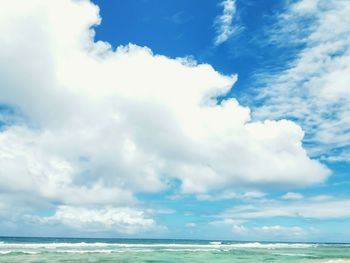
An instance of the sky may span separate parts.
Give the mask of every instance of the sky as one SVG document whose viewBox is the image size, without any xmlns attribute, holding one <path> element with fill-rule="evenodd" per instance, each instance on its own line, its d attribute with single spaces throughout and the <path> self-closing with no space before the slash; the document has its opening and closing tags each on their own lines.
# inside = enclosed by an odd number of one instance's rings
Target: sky
<svg viewBox="0 0 350 263">
<path fill-rule="evenodd" d="M 241 240 L 245 241 L 350 242 L 350 55 L 350 2 L 346 0 L 265 0 L 206 0 L 132 0 L 128 1 L 84 0 L 0 0 L 0 130 L 0 236 L 102 237 L 210 239 Z"/>
</svg>

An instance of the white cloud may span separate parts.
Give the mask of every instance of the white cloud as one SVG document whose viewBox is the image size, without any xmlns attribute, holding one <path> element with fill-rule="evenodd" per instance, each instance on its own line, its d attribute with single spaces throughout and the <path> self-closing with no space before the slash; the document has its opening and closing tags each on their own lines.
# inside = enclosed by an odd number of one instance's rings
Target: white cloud
<svg viewBox="0 0 350 263">
<path fill-rule="evenodd" d="M 36 219 L 42 224 L 62 224 L 79 231 L 97 232 L 110 231 L 125 234 L 133 234 L 151 231 L 163 231 L 165 227 L 157 226 L 156 223 L 152 218 L 148 217 L 144 211 L 128 208 L 104 207 L 106 208 L 94 209 L 81 207 L 59 206 L 54 216 L 38 218 Z"/>
<path fill-rule="evenodd" d="M 284 120 L 276 121 L 250 122 L 250 109 L 241 106 L 234 98 L 217 105 L 215 97 L 226 94 L 237 79 L 236 75 L 228 76 L 222 75 L 207 64 L 197 64 L 191 59 L 173 59 L 153 54 L 150 49 L 131 44 L 112 50 L 108 42 L 93 42 L 94 30 L 90 28 L 100 22 L 97 7 L 88 1 L 45 1 L 35 0 L 28 2 L 14 0 L 0 2 L 0 82 L 1 102 L 21 112 L 24 119 L 19 123 L 10 123 L 0 134 L 0 183 L 9 195 L 15 196 L 18 192 L 30 196 L 34 195 L 53 204 L 67 205 L 57 208 L 57 213 L 65 217 L 63 207 L 76 207 L 76 212 L 86 208 L 90 205 L 131 206 L 137 202 L 133 194 L 141 192 L 155 192 L 166 189 L 173 178 L 181 181 L 181 191 L 188 193 L 205 193 L 212 190 L 228 189 L 235 185 L 261 187 L 268 185 L 303 186 L 324 181 L 330 173 L 328 169 L 317 161 L 310 159 L 301 144 L 304 133 L 294 122 Z"/>
<path fill-rule="evenodd" d="M 293 239 L 293 238 L 306 236 L 307 232 L 303 228 L 296 226 L 289 227 L 287 226 L 275 225 L 269 226 L 253 227 L 249 228 L 242 225 L 234 225 L 232 228 L 233 233 L 244 236 L 245 238 L 252 237 L 256 238 L 258 237 L 260 239 L 265 237 L 270 239 L 273 238 Z"/>
<path fill-rule="evenodd" d="M 318 1 L 319 0 L 305 0 L 297 2 L 292 6 L 293 11 L 299 13 L 304 13 L 313 12 L 317 9 Z"/>
<path fill-rule="evenodd" d="M 22 127 L 13 126 L 0 133 L 0 187 L 8 193 L 15 193 L 20 192 L 57 202 L 63 202 L 67 204 L 117 204 L 134 203 L 135 201 L 131 191 L 127 189 L 123 189 L 119 186 L 111 186 L 104 185 L 102 181 L 97 179 L 89 182 L 87 177 L 84 181 L 83 170 L 70 162 L 56 151 L 50 151 L 46 148 L 52 142 L 50 138 L 51 134 L 47 132 L 42 133 Z"/>
<path fill-rule="evenodd" d="M 230 191 L 224 191 L 217 194 L 201 194 L 197 195 L 197 199 L 203 201 L 216 201 L 223 200 L 234 199 L 239 198 L 239 195 L 237 193 Z"/>
<path fill-rule="evenodd" d="M 334 197 L 330 195 L 315 195 L 317 196 L 313 196 L 309 198 L 310 200 L 315 201 L 325 201 L 329 200 L 334 199 Z"/>
<path fill-rule="evenodd" d="M 235 206 L 219 216 L 226 219 L 241 220 L 249 220 L 265 218 L 282 217 L 319 219 L 327 219 L 350 218 L 350 211 L 349 211 L 343 207 L 349 207 L 350 203 L 350 200 L 344 198 L 323 199 L 311 198 L 307 199 L 290 201 L 264 200 L 260 202 L 256 201 L 248 204 Z"/>
<path fill-rule="evenodd" d="M 305 197 L 301 194 L 299 193 L 289 192 L 282 196 L 282 199 L 291 200 L 299 200 L 304 198 Z"/>
<path fill-rule="evenodd" d="M 235 0 L 225 0 L 221 2 L 221 6 L 223 7 L 223 13 L 215 19 L 214 25 L 216 29 L 216 34 L 217 34 L 214 40 L 214 44 L 217 46 L 227 41 L 238 29 L 237 25 L 233 25 L 235 14 L 236 16 L 236 4 Z"/>
<path fill-rule="evenodd" d="M 239 238 L 242 240 L 276 240 L 274 239 L 294 240 L 297 238 L 301 238 L 306 236 L 310 232 L 303 228 L 296 226 L 269 225 L 263 226 L 259 226 L 249 227 L 243 224 L 248 220 L 236 220 L 227 218 L 220 220 L 214 221 L 209 223 L 209 226 L 219 228 L 225 231 L 229 230 L 233 233 L 235 238 Z"/>
<path fill-rule="evenodd" d="M 347 222 L 350 217 L 350 212 L 346 208 L 350 206 L 350 198 L 331 196 L 323 196 L 317 195 L 315 196 L 303 197 L 303 199 L 291 199 L 287 200 L 281 199 L 254 199 L 246 200 L 216 215 L 213 215 L 213 221 L 209 222 L 208 226 L 216 233 L 219 229 L 221 233 L 226 233 L 231 230 L 234 236 L 226 235 L 226 238 L 238 238 L 241 240 L 285 240 L 287 241 L 327 239 L 332 237 L 336 228 L 330 228 L 328 234 L 323 230 L 317 230 L 318 225 L 331 222 L 337 225 Z M 267 222 L 275 222 L 278 220 L 279 223 L 275 225 L 263 225 Z M 341 229 L 339 233 L 341 237 L 343 229 Z M 303 222 L 298 227 L 297 222 Z M 294 221 L 293 225 L 289 224 Z"/>
<path fill-rule="evenodd" d="M 297 226 L 289 227 L 282 226 L 278 225 L 275 225 L 271 226 L 265 226 L 257 228 L 254 228 L 254 230 L 257 230 L 265 234 L 277 236 L 283 235 L 286 236 L 290 235 L 291 236 L 298 236 L 305 235 L 305 232 L 303 228 Z"/>
<path fill-rule="evenodd" d="M 241 220 L 229 218 L 225 218 L 217 220 L 216 220 L 209 222 L 209 225 L 212 226 L 218 226 L 216 227 L 225 226 L 241 226 L 247 220 Z"/>
<path fill-rule="evenodd" d="M 258 191 L 249 191 L 245 193 L 244 193 L 243 197 L 248 199 L 257 198 L 261 198 L 265 196 L 266 194 L 262 192 Z"/>
<path fill-rule="evenodd" d="M 332 161 L 349 161 L 350 134 L 349 130 L 350 124 L 350 91 L 349 87 L 350 63 L 350 30 L 348 26 L 350 19 L 347 15 L 350 11 L 349 1 L 300 0 L 292 3 L 286 11 L 279 16 L 280 22 L 271 32 L 271 39 L 279 45 L 287 46 L 296 43 L 303 47 L 298 52 L 295 59 L 288 63 L 285 70 L 272 75 L 268 74 L 259 76 L 265 88 L 259 88 L 259 97 L 263 102 L 262 106 L 254 111 L 256 117 L 292 118 L 297 120 L 306 132 L 306 141 L 309 146 L 310 154 Z"/>
<path fill-rule="evenodd" d="M 192 222 L 188 222 L 190 223 L 186 223 L 186 227 L 191 228 L 193 228 L 197 226 L 197 224 Z"/>
<path fill-rule="evenodd" d="M 203 201 L 216 201 L 234 199 L 243 199 L 260 198 L 264 197 L 266 194 L 262 192 L 258 191 L 250 191 L 242 193 L 237 193 L 232 191 L 226 190 L 227 191 L 222 191 L 218 193 L 200 194 L 197 195 L 197 199 Z"/>
</svg>

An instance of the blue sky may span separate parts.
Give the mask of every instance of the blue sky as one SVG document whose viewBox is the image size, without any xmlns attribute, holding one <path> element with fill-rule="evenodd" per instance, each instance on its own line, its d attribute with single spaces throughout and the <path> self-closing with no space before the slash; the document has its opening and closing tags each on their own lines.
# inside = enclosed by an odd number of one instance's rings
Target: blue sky
<svg viewBox="0 0 350 263">
<path fill-rule="evenodd" d="M 1 4 L 0 21 L 0 66 L 0 235 L 175 238 L 253 240 L 349 242 L 350 204 L 349 181 L 350 139 L 350 79 L 350 45 L 347 13 L 350 9 L 348 1 L 297 0 L 291 1 L 215 0 L 201 1 L 139 0 L 125 1 L 83 0 L 46 1 L 36 0 L 20 5 L 16 1 Z"/>
</svg>

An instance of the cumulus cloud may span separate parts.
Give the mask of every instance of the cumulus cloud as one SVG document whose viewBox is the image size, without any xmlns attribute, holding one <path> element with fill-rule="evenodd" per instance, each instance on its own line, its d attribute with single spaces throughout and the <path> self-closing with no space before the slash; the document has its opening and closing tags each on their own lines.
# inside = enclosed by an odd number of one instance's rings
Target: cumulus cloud
<svg viewBox="0 0 350 263">
<path fill-rule="evenodd" d="M 233 24 L 235 15 L 236 15 L 236 4 L 235 0 L 225 0 L 221 2 L 221 6 L 223 7 L 223 13 L 215 19 L 214 25 L 216 29 L 216 36 L 214 40 L 214 45 L 218 46 L 219 45 L 225 42 L 236 32 L 237 32 L 238 28 L 237 26 Z"/>
<path fill-rule="evenodd" d="M 84 178 L 79 178 L 82 171 L 75 166 L 61 155 L 54 151 L 48 151 L 44 148 L 49 145 L 51 139 L 56 140 L 56 138 L 48 138 L 53 135 L 46 133 L 37 132 L 24 127 L 12 126 L 0 133 L 0 173 L 1 175 L 0 186 L 3 192 L 12 193 L 20 192 L 29 194 L 56 202 L 63 202 L 67 204 L 105 204 L 111 203 L 116 204 L 133 203 L 134 199 L 131 192 L 116 186 L 114 187 L 103 185 L 102 181 L 98 180 L 91 184 L 88 182 L 74 182 L 80 180 L 84 181 Z"/>
<path fill-rule="evenodd" d="M 134 194 L 141 192 L 156 192 L 166 189 L 174 179 L 181 181 L 181 191 L 185 193 L 205 193 L 212 190 L 226 189 L 236 185 L 263 187 L 267 185 L 292 186 L 303 186 L 324 181 L 330 173 L 328 169 L 317 161 L 309 158 L 301 143 L 304 134 L 300 127 L 288 120 L 251 122 L 249 109 L 240 105 L 234 98 L 218 104 L 215 98 L 228 92 L 237 79 L 236 75 L 227 76 L 215 71 L 209 64 L 198 64 L 188 58 L 174 59 L 155 54 L 148 48 L 130 44 L 113 50 L 108 43 L 94 40 L 94 27 L 100 23 L 98 8 L 89 1 L 47 1 L 35 0 L 28 2 L 15 0 L 0 2 L 0 81 L 1 103 L 19 113 L 20 119 L 5 123 L 0 133 L 0 186 L 10 197 L 19 193 L 34 196 L 52 204 L 59 204 L 54 219 L 65 221 L 69 211 L 83 211 L 89 216 L 88 205 L 107 205 L 112 207 L 133 206 L 136 202 Z M 102 222 L 105 215 L 107 211 L 91 211 L 91 215 Z M 129 215 L 140 218 L 136 212 Z"/>
<path fill-rule="evenodd" d="M 48 217 L 36 218 L 43 224 L 56 224 L 54 223 L 62 224 L 78 231 L 98 232 L 109 231 L 125 234 L 134 234 L 142 232 L 155 231 L 159 231 L 164 230 L 164 227 L 157 226 L 156 222 L 151 218 L 147 217 L 145 211 L 122 207 L 106 207 L 97 209 L 80 207 L 64 206 L 59 206 L 53 216 Z"/>
<path fill-rule="evenodd" d="M 279 17 L 279 22 L 269 33 L 273 42 L 278 45 L 292 47 L 297 44 L 299 49 L 295 59 L 287 64 L 286 69 L 273 74 L 268 73 L 259 76 L 263 88 L 259 87 L 259 97 L 261 107 L 254 110 L 256 117 L 263 118 L 267 116 L 277 118 L 291 118 L 297 121 L 307 133 L 305 141 L 309 147 L 310 154 L 331 161 L 349 161 L 350 137 L 349 129 L 350 125 L 349 115 L 350 111 L 349 77 L 350 71 L 350 30 L 348 26 L 350 19 L 348 15 L 350 8 L 349 1 L 338 1 L 301 0 L 291 3 Z"/>
</svg>

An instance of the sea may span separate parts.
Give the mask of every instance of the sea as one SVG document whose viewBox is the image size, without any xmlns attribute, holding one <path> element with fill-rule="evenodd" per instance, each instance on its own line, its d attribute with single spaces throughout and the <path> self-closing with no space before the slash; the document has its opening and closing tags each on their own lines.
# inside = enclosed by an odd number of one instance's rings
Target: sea
<svg viewBox="0 0 350 263">
<path fill-rule="evenodd" d="M 57 238 L 0 237 L 0 262 L 42 263 L 47 262 L 91 262 L 150 263 L 180 263 L 184 262 L 199 263 L 232 263 L 283 262 L 305 262 L 350 263 L 350 244 L 318 243 L 285 243 L 263 242 L 240 242 L 212 240 L 135 239 Z"/>
</svg>

